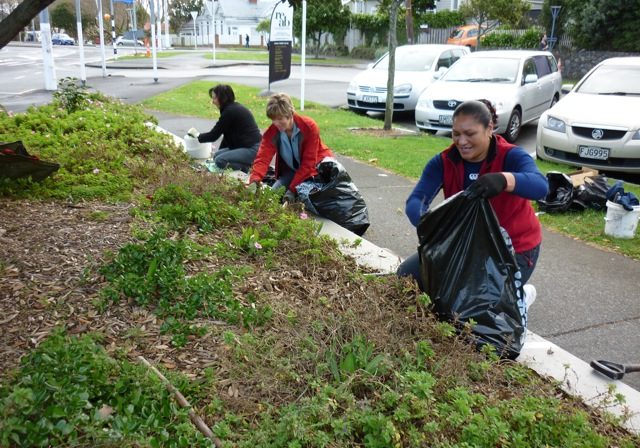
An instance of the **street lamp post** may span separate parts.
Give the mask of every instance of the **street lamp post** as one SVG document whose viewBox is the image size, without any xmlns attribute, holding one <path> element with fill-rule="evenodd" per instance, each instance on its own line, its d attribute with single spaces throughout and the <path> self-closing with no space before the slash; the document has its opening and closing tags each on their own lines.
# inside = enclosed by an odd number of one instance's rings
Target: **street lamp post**
<svg viewBox="0 0 640 448">
<path fill-rule="evenodd" d="M 190 13 L 193 19 L 194 29 L 194 39 L 195 37 L 194 44 L 194 49 L 198 50 L 197 49 L 197 34 L 196 19 L 198 15 L 198 12 L 196 11 L 191 11 Z"/>
<path fill-rule="evenodd" d="M 555 25 L 557 17 L 558 17 L 561 6 L 551 6 L 552 22 L 551 37 L 550 35 L 549 42 L 549 50 L 553 50 L 555 43 L 558 40 L 555 36 Z"/>
</svg>

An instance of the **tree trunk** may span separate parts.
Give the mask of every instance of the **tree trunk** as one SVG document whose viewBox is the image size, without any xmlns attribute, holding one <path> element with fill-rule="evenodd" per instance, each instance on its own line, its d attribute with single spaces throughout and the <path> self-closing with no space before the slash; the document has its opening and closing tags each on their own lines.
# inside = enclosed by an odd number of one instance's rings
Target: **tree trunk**
<svg viewBox="0 0 640 448">
<path fill-rule="evenodd" d="M 0 49 L 3 48 L 21 31 L 30 24 L 31 20 L 41 11 L 54 2 L 56 0 L 24 0 L 3 20 L 0 23 Z"/>
<path fill-rule="evenodd" d="M 392 126 L 393 113 L 394 95 L 395 67 L 395 50 L 397 46 L 397 38 L 396 33 L 398 9 L 399 5 L 405 0 L 393 0 L 390 10 L 389 49 L 389 57 L 388 72 L 387 89 L 385 113 L 384 130 L 391 130 Z"/>
<path fill-rule="evenodd" d="M 319 59 L 319 55 L 320 51 L 321 43 L 322 32 L 318 31 L 320 32 L 317 32 L 315 40 L 316 41 L 315 50 L 315 59 Z"/>
</svg>

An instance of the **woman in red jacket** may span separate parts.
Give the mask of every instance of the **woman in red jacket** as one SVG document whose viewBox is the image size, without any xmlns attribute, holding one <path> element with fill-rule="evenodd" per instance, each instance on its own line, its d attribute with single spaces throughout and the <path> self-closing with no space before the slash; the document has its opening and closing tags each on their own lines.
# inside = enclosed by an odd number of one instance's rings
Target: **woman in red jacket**
<svg viewBox="0 0 640 448">
<path fill-rule="evenodd" d="M 272 188 L 275 189 L 286 187 L 285 200 L 292 201 L 295 197 L 297 185 L 317 174 L 316 165 L 326 157 L 333 157 L 331 150 L 321 141 L 317 124 L 310 118 L 296 114 L 290 97 L 284 93 L 276 93 L 269 98 L 266 109 L 267 116 L 272 120 L 272 124 L 264 133 L 250 175 L 249 182 L 261 182 L 266 174 L 272 159 L 275 155 L 275 169 L 276 181 Z"/>
</svg>

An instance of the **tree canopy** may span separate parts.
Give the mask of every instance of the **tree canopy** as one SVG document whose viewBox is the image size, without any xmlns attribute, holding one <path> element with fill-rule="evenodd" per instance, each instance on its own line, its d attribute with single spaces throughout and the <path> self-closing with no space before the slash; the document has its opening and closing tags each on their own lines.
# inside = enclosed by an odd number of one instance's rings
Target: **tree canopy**
<svg viewBox="0 0 640 448">
<path fill-rule="evenodd" d="M 570 33 L 574 40 L 575 44 L 582 48 L 597 50 L 620 51 L 640 51 L 640 1 L 636 0 L 584 0 L 574 1 L 569 2 L 569 13 L 572 19 L 569 29 Z"/>
<path fill-rule="evenodd" d="M 517 26 L 523 22 L 530 7 L 529 3 L 524 0 L 469 0 L 460 7 L 460 12 L 466 17 L 475 21 L 478 25 L 478 49 L 480 46 L 480 38 L 494 28 L 499 24 Z"/>
</svg>

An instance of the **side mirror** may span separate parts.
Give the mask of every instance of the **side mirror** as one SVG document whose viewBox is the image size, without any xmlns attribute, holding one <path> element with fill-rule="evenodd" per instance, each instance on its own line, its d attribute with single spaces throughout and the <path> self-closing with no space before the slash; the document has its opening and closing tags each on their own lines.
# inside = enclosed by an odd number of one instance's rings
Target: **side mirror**
<svg viewBox="0 0 640 448">
<path fill-rule="evenodd" d="M 563 84 L 561 87 L 561 92 L 562 94 L 566 94 L 570 92 L 576 86 L 573 84 Z"/>
<path fill-rule="evenodd" d="M 534 83 L 537 82 L 538 78 L 537 74 L 530 74 L 526 75 L 524 80 L 524 84 Z"/>
<path fill-rule="evenodd" d="M 445 67 L 439 67 L 437 71 L 433 74 L 433 78 L 437 80 L 438 79 L 440 79 L 447 70 L 449 68 Z"/>
</svg>

